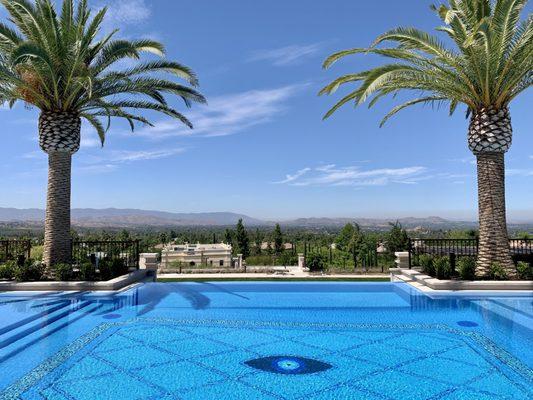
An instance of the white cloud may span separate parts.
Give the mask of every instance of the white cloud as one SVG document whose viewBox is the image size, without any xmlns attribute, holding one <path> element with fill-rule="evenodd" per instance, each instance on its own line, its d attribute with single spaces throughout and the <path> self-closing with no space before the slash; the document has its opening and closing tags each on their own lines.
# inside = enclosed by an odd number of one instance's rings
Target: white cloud
<svg viewBox="0 0 533 400">
<path fill-rule="evenodd" d="M 186 150 L 182 148 L 177 148 L 173 149 L 166 149 L 146 151 L 128 151 L 130 150 L 113 151 L 108 159 L 110 162 L 119 163 L 140 161 L 160 159 L 165 158 L 179 154 L 183 153 Z"/>
<path fill-rule="evenodd" d="M 101 142 L 99 138 L 95 137 L 95 133 L 84 134 L 83 132 L 82 132 L 80 145 L 82 149 L 87 148 L 92 148 L 101 147 Z"/>
<path fill-rule="evenodd" d="M 448 160 L 451 162 L 455 162 L 463 164 L 467 164 L 476 165 L 477 162 L 476 161 L 475 157 L 471 156 L 468 157 L 456 159 L 452 159 Z"/>
<path fill-rule="evenodd" d="M 533 176 L 533 170 L 529 169 L 507 169 L 506 171 L 506 175 L 509 176 L 519 176 L 526 177 L 524 176 L 530 177 L 528 176 Z"/>
<path fill-rule="evenodd" d="M 312 168 L 305 168 L 291 175 L 287 175 L 285 179 L 275 183 L 282 184 L 287 184 L 295 186 L 383 186 L 391 183 L 408 184 L 415 184 L 422 174 L 428 170 L 425 167 L 417 166 L 401 168 L 385 168 L 364 170 L 359 166 L 338 167 L 334 164 Z"/>
<path fill-rule="evenodd" d="M 155 127 L 147 127 L 137 131 L 138 135 L 154 138 L 162 138 L 176 136 L 199 136 L 208 137 L 232 135 L 254 126 L 268 122 L 286 111 L 287 107 L 286 101 L 307 86 L 306 84 L 298 84 L 274 89 L 256 90 L 210 98 L 208 105 L 199 107 L 186 114 L 195 127 L 192 131 L 176 120 L 168 120 L 157 122 Z"/>
<path fill-rule="evenodd" d="M 76 167 L 76 171 L 96 174 L 109 172 L 118 169 L 120 165 L 128 163 L 161 159 L 171 157 L 182 153 L 186 150 L 183 148 L 176 148 L 172 149 L 138 150 L 115 150 L 102 155 L 90 155 L 83 157 L 80 161 L 80 165 Z"/>
<path fill-rule="evenodd" d="M 304 168 L 294 173 L 296 174 L 289 175 L 291 174 L 287 174 L 285 179 L 275 183 L 280 184 L 284 184 L 292 182 L 298 179 L 304 175 L 308 172 L 311 171 L 311 168 Z"/>
<path fill-rule="evenodd" d="M 107 6 L 108 9 L 104 23 L 113 29 L 123 27 L 127 25 L 134 25 L 146 21 L 151 15 L 151 11 L 145 0 L 109 0 L 97 3 L 97 7 Z"/>
<path fill-rule="evenodd" d="M 43 161 L 46 157 L 46 153 L 45 153 L 41 150 L 36 150 L 24 154 L 23 153 L 22 158 L 27 159 L 43 159 Z"/>
<path fill-rule="evenodd" d="M 316 44 L 304 45 L 292 45 L 274 49 L 264 49 L 255 51 L 248 59 L 248 61 L 269 61 L 275 66 L 285 66 L 297 64 L 305 58 L 312 56 L 319 52 L 322 46 L 322 43 L 314 43 Z"/>
</svg>

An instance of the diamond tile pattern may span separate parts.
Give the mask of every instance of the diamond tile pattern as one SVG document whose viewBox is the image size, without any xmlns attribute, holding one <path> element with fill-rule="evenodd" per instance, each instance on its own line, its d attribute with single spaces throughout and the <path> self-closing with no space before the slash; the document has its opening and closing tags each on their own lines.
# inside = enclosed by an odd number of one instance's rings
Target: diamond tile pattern
<svg viewBox="0 0 533 400">
<path fill-rule="evenodd" d="M 269 326 L 217 322 L 211 326 L 143 320 L 117 325 L 114 329 L 104 330 L 101 335 L 71 356 L 69 360 L 45 376 L 22 394 L 21 399 L 82 400 L 109 399 L 149 400 L 164 399 L 360 399 L 402 400 L 503 399 L 516 400 L 532 398 L 533 393 L 521 377 L 470 339 L 447 330 L 408 329 L 404 327 L 344 328 Z M 334 365 L 330 370 L 310 375 L 282 375 L 259 371 L 246 366 L 243 361 L 266 355 L 291 355 L 317 359 Z"/>
</svg>

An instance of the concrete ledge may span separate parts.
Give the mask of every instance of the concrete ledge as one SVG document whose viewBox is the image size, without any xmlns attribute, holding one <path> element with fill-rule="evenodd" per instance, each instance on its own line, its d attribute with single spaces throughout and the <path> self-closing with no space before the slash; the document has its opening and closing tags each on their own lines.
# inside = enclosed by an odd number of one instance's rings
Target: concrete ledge
<svg viewBox="0 0 533 400">
<path fill-rule="evenodd" d="M 87 281 L 68 282 L 64 281 L 36 282 L 0 282 L 0 292 L 3 291 L 114 291 L 119 290 L 134 283 L 144 280 L 147 276 L 147 270 L 138 270 L 125 275 L 121 276 L 108 281 L 91 282 Z"/>
<path fill-rule="evenodd" d="M 434 290 L 451 290 L 455 291 L 466 290 L 490 290 L 488 291 L 503 290 L 529 291 L 533 290 L 533 281 L 468 281 L 446 280 L 440 280 L 426 275 L 419 271 L 413 269 L 409 270 L 396 268 L 398 269 L 391 269 L 391 279 L 397 279 L 409 283 L 415 283 L 420 284 Z"/>
<path fill-rule="evenodd" d="M 306 281 L 319 280 L 340 280 L 344 279 L 349 280 L 354 280 L 377 279 L 389 278 L 389 275 L 385 274 L 372 274 L 364 275 L 348 274 L 344 275 L 336 274 L 330 275 L 312 274 L 305 272 L 293 273 L 289 270 L 288 274 L 247 273 L 208 274 L 158 274 L 157 279 L 166 280 L 164 279 L 180 280 L 203 279 L 201 280 L 210 279 L 214 280 L 221 279 L 227 280 L 234 279 L 241 281 L 242 280 L 248 280 L 253 281 L 258 279 L 281 280 L 285 280 L 289 279 Z"/>
</svg>

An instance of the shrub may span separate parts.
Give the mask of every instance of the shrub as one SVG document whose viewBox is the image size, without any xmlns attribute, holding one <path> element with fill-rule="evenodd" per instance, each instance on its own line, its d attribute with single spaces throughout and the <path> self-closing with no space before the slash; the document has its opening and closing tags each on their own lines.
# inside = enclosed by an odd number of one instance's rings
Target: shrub
<svg viewBox="0 0 533 400">
<path fill-rule="evenodd" d="M 14 277 L 16 269 L 18 268 L 17 263 L 13 261 L 9 261 L 4 264 L 5 265 L 0 265 L 0 279 L 6 280 L 10 280 Z"/>
<path fill-rule="evenodd" d="M 279 257 L 277 261 L 278 264 L 286 266 L 293 266 L 298 265 L 298 256 L 287 251 L 282 253 Z"/>
<path fill-rule="evenodd" d="M 317 253 L 314 253 L 309 255 L 306 261 L 306 265 L 309 269 L 310 272 L 319 272 L 324 270 L 327 263 L 326 257 L 322 255 Z"/>
<path fill-rule="evenodd" d="M 106 258 L 99 261 L 99 265 L 100 275 L 102 280 L 109 280 L 127 273 L 128 269 L 123 259 L 115 259 L 111 260 Z"/>
<path fill-rule="evenodd" d="M 119 258 L 112 260 L 110 267 L 111 267 L 111 272 L 112 278 L 118 277 L 126 274 L 129 272 L 129 268 L 126 265 L 124 260 Z"/>
<path fill-rule="evenodd" d="M 51 267 L 51 269 L 53 273 L 55 279 L 61 281 L 68 281 L 73 279 L 73 275 L 74 275 L 72 266 L 70 264 L 60 263 L 62 264 L 57 264 Z"/>
<path fill-rule="evenodd" d="M 489 271 L 489 275 L 490 279 L 495 280 L 506 280 L 508 279 L 508 275 L 506 271 L 502 265 L 498 263 L 492 263 Z"/>
<path fill-rule="evenodd" d="M 45 266 L 39 262 L 33 262 L 32 260 L 28 260 L 24 266 L 18 266 L 15 271 L 14 277 L 16 281 L 20 282 L 29 281 L 37 281 L 41 280 L 44 276 L 45 270 Z"/>
<path fill-rule="evenodd" d="M 259 255 L 255 256 L 251 256 L 246 258 L 246 261 L 247 265 L 254 266 L 270 266 L 274 265 L 273 257 L 269 255 Z"/>
<path fill-rule="evenodd" d="M 451 277 L 451 270 L 450 261 L 448 257 L 439 257 L 434 260 L 435 274 L 437 279 L 450 279 Z"/>
<path fill-rule="evenodd" d="M 100 279 L 106 281 L 111 279 L 112 278 L 111 265 L 111 260 L 107 259 L 100 259 L 98 263 L 98 267 L 100 274 Z"/>
<path fill-rule="evenodd" d="M 32 259 L 41 261 L 43 257 L 44 250 L 44 246 L 40 245 L 41 246 L 33 246 L 32 245 L 30 254 Z"/>
<path fill-rule="evenodd" d="M 475 258 L 471 257 L 461 257 L 458 261 L 458 271 L 461 279 L 466 280 L 474 280 L 475 278 L 476 262 Z"/>
<path fill-rule="evenodd" d="M 85 263 L 81 264 L 79 268 L 79 272 L 80 280 L 85 281 L 94 281 L 96 278 L 96 271 L 95 267 L 92 263 L 88 262 L 90 263 Z"/>
<path fill-rule="evenodd" d="M 533 267 L 531 264 L 524 262 L 518 262 L 517 267 L 517 271 L 519 279 L 524 280 L 533 280 Z"/>
<path fill-rule="evenodd" d="M 435 272 L 434 258 L 430 255 L 424 254 L 419 256 L 419 263 L 422 268 L 422 272 L 430 276 L 435 276 Z"/>
</svg>

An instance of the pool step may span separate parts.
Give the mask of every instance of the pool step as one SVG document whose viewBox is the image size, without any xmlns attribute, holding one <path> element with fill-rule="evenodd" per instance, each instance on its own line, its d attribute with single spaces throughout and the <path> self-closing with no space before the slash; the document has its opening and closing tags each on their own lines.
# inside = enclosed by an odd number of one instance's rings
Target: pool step
<svg viewBox="0 0 533 400">
<path fill-rule="evenodd" d="M 71 314 L 90 305 L 92 303 L 88 301 L 84 301 L 82 302 L 69 302 L 63 305 L 57 306 L 50 309 L 43 313 L 39 313 L 37 318 L 33 318 L 26 323 L 22 324 L 18 323 L 14 324 L 4 333 L 0 335 L 0 350 L 22 338 L 46 327 L 54 322 L 69 316 Z"/>
<path fill-rule="evenodd" d="M 476 300 L 472 301 L 479 309 L 493 313 L 510 321 L 514 324 L 520 325 L 528 329 L 533 325 L 533 318 L 527 314 L 520 311 L 515 310 L 507 305 L 506 304 L 502 304 L 497 301 L 489 300 Z"/>
<path fill-rule="evenodd" d="M 27 325 L 37 320 L 44 318 L 57 311 L 69 306 L 72 303 L 68 301 L 63 301 L 60 303 L 56 304 L 45 310 L 9 325 L 6 326 L 0 329 L 0 341 L 3 335 L 16 329 Z"/>
<path fill-rule="evenodd" d="M 30 346 L 41 341 L 47 337 L 86 316 L 102 310 L 103 304 L 86 301 L 76 304 L 66 310 L 61 310 L 49 315 L 48 318 L 38 321 L 30 326 L 24 327 L 18 330 L 10 332 L 9 336 L 5 335 L 0 338 L 2 344 L 0 346 L 0 363 Z"/>
</svg>

